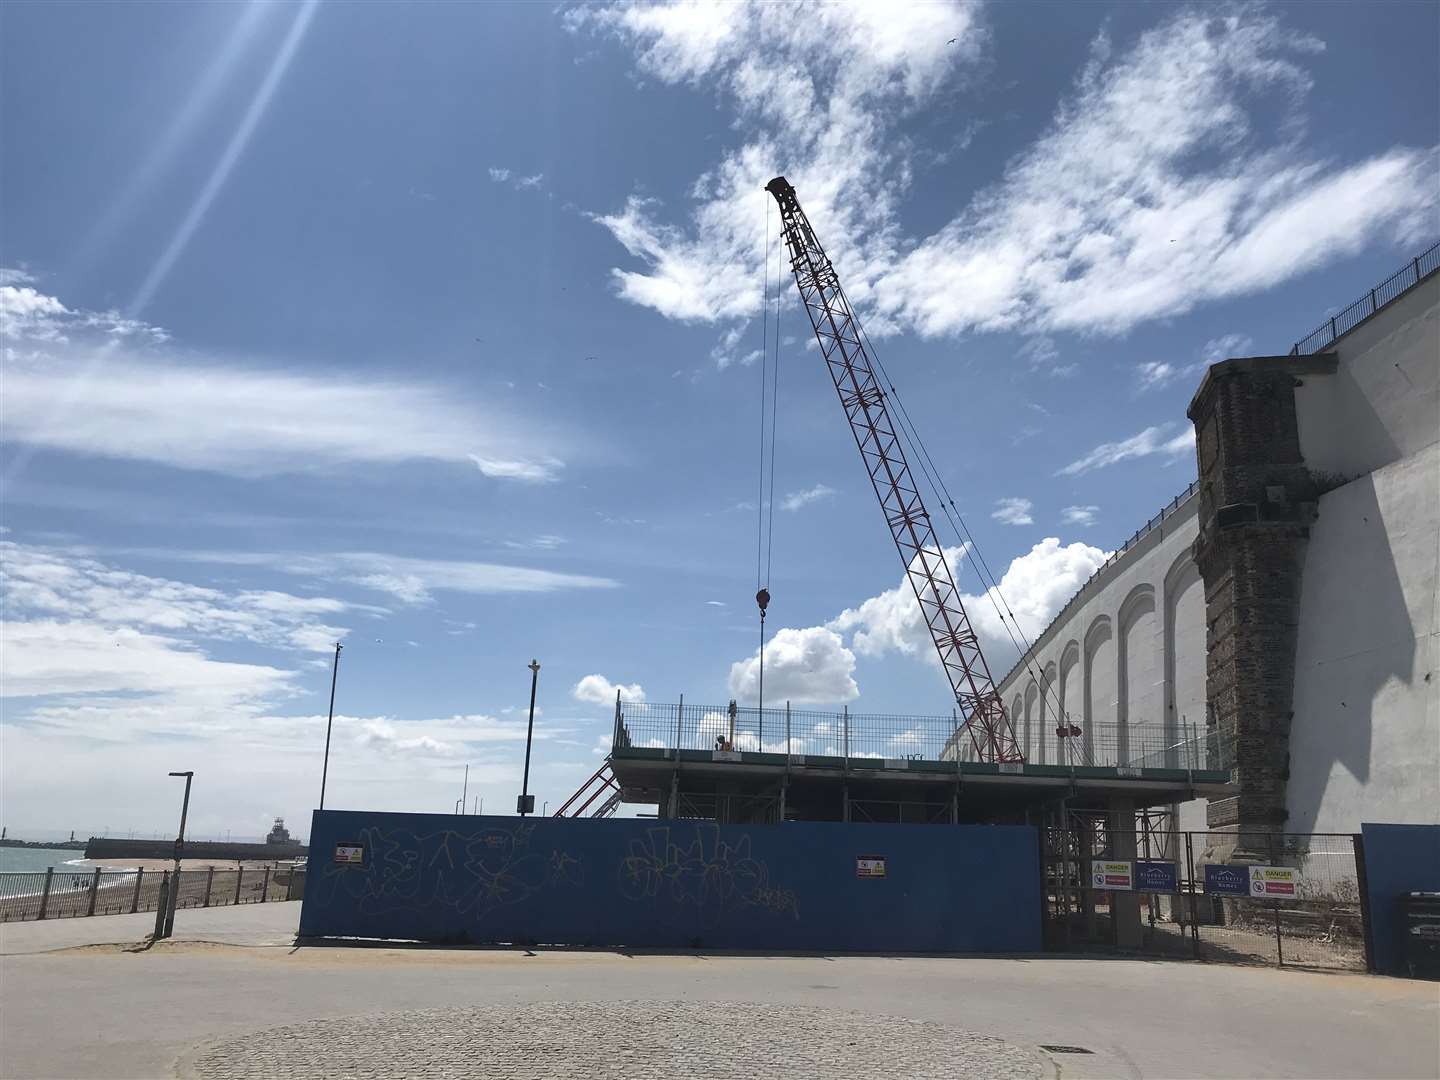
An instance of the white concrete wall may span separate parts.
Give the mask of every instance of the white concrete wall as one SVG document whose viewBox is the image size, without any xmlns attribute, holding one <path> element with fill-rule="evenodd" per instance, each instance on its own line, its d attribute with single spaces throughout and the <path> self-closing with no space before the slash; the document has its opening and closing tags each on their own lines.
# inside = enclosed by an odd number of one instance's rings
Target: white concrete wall
<svg viewBox="0 0 1440 1080">
<path fill-rule="evenodd" d="M 1354 478 L 1425 449 L 1440 439 L 1440 275 L 1435 276 L 1381 311 L 1379 315 L 1340 338 L 1336 346 L 1338 370 L 1332 375 L 1306 375 L 1295 393 L 1301 449 L 1307 468 Z"/>
<path fill-rule="evenodd" d="M 999 684 L 1003 701 L 1023 703 L 1016 722 L 1016 735 L 1023 748 L 1028 718 L 1028 760 L 1051 763 L 1063 760 L 1053 731 L 1062 713 L 1083 728 L 1096 763 L 1114 763 L 1116 743 L 1131 735 L 1129 751 L 1161 746 L 1180 737 L 1180 715 L 1204 734 L 1205 622 L 1203 591 L 1189 551 L 1197 535 L 1198 497 L 1191 497 L 1151 530 L 1134 547 L 1087 582 L 1067 608 L 1035 641 L 1035 650 L 1026 665 L 1012 670 Z"/>
<path fill-rule="evenodd" d="M 1291 774 L 1287 789 L 1288 829 L 1303 832 L 1357 832 L 1362 822 L 1440 823 L 1440 570 L 1440 444 L 1430 447 L 1322 496 L 1306 550 L 1302 582 L 1293 720 L 1290 742 Z"/>
</svg>

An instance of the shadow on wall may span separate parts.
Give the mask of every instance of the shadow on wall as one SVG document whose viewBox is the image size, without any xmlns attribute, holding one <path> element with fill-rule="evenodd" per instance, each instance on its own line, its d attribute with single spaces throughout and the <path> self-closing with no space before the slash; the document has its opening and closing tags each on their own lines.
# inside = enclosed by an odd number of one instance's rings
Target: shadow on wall
<svg viewBox="0 0 1440 1080">
<path fill-rule="evenodd" d="M 1409 612 L 1397 562 L 1397 549 L 1416 541 L 1401 519 L 1416 510 L 1395 497 L 1384 514 L 1376 491 L 1376 474 L 1370 474 L 1322 496 L 1305 554 L 1295 667 L 1294 715 L 1290 734 L 1289 831 L 1312 832 L 1336 762 L 1363 785 L 1371 781 L 1376 700 L 1394 679 L 1408 685 L 1414 677 L 1416 630 Z"/>
</svg>

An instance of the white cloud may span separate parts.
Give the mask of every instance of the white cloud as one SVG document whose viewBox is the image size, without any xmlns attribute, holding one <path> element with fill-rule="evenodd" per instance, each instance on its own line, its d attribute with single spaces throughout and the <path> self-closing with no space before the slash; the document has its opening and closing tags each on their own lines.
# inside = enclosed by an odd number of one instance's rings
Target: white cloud
<svg viewBox="0 0 1440 1080">
<path fill-rule="evenodd" d="M 270 647 L 325 652 L 349 631 L 323 621 L 351 610 L 354 605 L 324 597 L 302 597 L 271 590 L 224 590 L 139 574 L 102 562 L 85 552 L 0 541 L 0 559 L 5 587 L 7 628 L 14 629 L 16 617 L 39 617 L 90 621 L 101 626 L 129 626 L 144 634 L 187 634 L 206 639 L 246 642 Z"/>
<path fill-rule="evenodd" d="M 897 189 L 904 186 L 906 142 L 894 132 L 901 119 L 976 61 L 983 38 L 975 6 L 961 3 L 800 5 L 753 2 L 573 8 L 565 17 L 570 29 L 610 35 L 636 50 L 639 70 L 663 83 L 721 87 L 750 137 L 692 184 L 693 209 L 684 228 L 664 221 L 665 210 L 657 200 L 633 195 L 619 211 L 594 217 L 644 268 L 612 271 L 620 296 L 685 322 L 747 319 L 759 311 L 764 242 L 756 218 L 761 189 L 782 165 L 836 259 L 852 299 L 865 299 L 867 261 L 889 253 L 898 231 L 894 218 Z"/>
<path fill-rule="evenodd" d="M 639 71 L 662 82 L 719 90 L 749 137 L 693 182 L 693 207 L 671 211 L 652 198 L 632 196 L 620 210 L 595 217 L 643 267 L 613 271 L 620 296 L 684 322 L 747 319 L 758 311 L 763 232 L 755 226 L 756 194 L 779 166 L 793 182 L 853 301 L 868 310 L 872 331 L 907 328 L 928 336 L 992 330 L 1124 332 L 1138 323 L 1181 313 L 1219 298 L 1261 291 L 1382 238 L 1413 238 L 1436 230 L 1435 150 L 1400 146 L 1341 161 L 1321 159 L 1304 146 L 1304 104 L 1311 82 L 1304 65 L 1324 47 L 1262 8 L 1190 8 L 1175 12 L 1120 50 L 1103 33 L 1050 124 L 943 228 L 914 244 L 904 241 L 897 209 L 913 179 L 913 145 L 896 129 L 907 114 L 929 104 L 979 57 L 985 37 L 975 7 L 949 5 L 684 4 L 661 7 L 621 5 L 572 9 L 566 25 L 613 36 L 634 50 Z M 1049 365 L 1052 374 L 1069 374 L 1075 365 Z"/>
<path fill-rule="evenodd" d="M 801 629 L 781 628 L 766 645 L 764 674 L 766 700 L 773 703 L 787 701 L 797 704 L 832 704 L 852 701 L 860 694 L 853 676 L 855 656 L 836 633 L 824 626 Z M 732 665 L 729 676 L 729 692 L 736 700 L 756 702 L 759 691 L 759 651 L 751 656 Z"/>
<path fill-rule="evenodd" d="M 789 493 L 782 499 L 780 505 L 782 510 L 794 512 L 812 503 L 834 497 L 836 490 L 824 484 L 816 484 L 811 488 Z"/>
<path fill-rule="evenodd" d="M 1066 506 L 1062 511 L 1062 523 L 1089 527 L 1095 524 L 1100 507 L 1093 505 Z"/>
<path fill-rule="evenodd" d="M 1108 557 L 1105 551 L 1079 542 L 1063 545 L 1052 536 L 1033 546 L 1030 551 L 1012 561 L 998 583 L 998 591 L 993 589 L 979 595 L 962 594 L 960 598 L 996 679 L 1018 656 L 1001 615 L 1008 607 L 1020 629 L 1032 640 L 1045 627 L 1063 605 Z M 936 653 L 909 580 L 902 579 L 897 586 L 842 612 L 826 626 L 835 632 L 851 634 L 851 646 L 862 656 L 878 658 L 892 652 L 914 654 L 938 665 Z M 944 551 L 957 581 L 962 548 L 950 548 Z"/>
<path fill-rule="evenodd" d="M 170 550 L 163 553 L 166 557 L 202 563 L 261 566 L 294 575 L 351 583 L 388 594 L 406 603 L 429 603 L 433 593 L 450 591 L 475 594 L 534 593 L 574 589 L 614 588 L 618 583 L 612 579 L 486 562 L 418 558 L 371 552 L 342 552 L 320 555 L 283 553 Z"/>
<path fill-rule="evenodd" d="M 1100 444 L 1088 453 L 1059 470 L 1056 475 L 1080 475 L 1127 460 L 1155 455 L 1174 460 L 1194 449 L 1194 428 L 1187 427 L 1178 434 L 1166 437 L 1176 424 L 1168 422 L 1146 428 L 1135 435 L 1117 442 Z"/>
<path fill-rule="evenodd" d="M 544 174 L 539 173 L 524 175 L 507 168 L 489 167 L 488 173 L 491 180 L 497 183 L 505 183 L 517 190 L 531 190 L 538 189 L 543 186 Z"/>
<path fill-rule="evenodd" d="M 1007 497 L 997 500 L 997 508 L 990 514 L 993 519 L 1002 523 L 1014 526 L 1022 526 L 1034 524 L 1031 516 L 1032 504 L 1031 500 L 1017 497 Z"/>
<path fill-rule="evenodd" d="M 1250 337 L 1242 334 L 1232 333 L 1207 341 L 1201 350 L 1201 358 L 1204 364 L 1209 365 L 1234 357 L 1252 356 L 1253 342 Z"/>
<path fill-rule="evenodd" d="M 1210 365 L 1231 357 L 1248 355 L 1253 346 L 1252 338 L 1239 334 L 1229 334 L 1207 341 L 1199 352 L 1199 359 L 1192 363 L 1174 363 L 1166 361 L 1143 362 L 1136 367 L 1140 392 L 1160 388 L 1181 380 L 1197 378 Z"/>
<path fill-rule="evenodd" d="M 142 461 L 248 477 L 317 470 L 338 465 L 381 465 L 426 461 L 474 465 L 486 476 L 531 481 L 553 480 L 564 465 L 555 453 L 567 440 L 518 416 L 505 416 L 468 402 L 451 390 L 403 379 L 357 378 L 337 372 L 321 377 L 233 362 L 202 360 L 173 348 L 160 348 L 164 332 L 108 314 L 75 312 L 27 287 L 5 287 L 4 423 L 8 442 L 39 448 Z"/>
<path fill-rule="evenodd" d="M 645 702 L 645 692 L 640 684 L 613 683 L 601 674 L 590 674 L 579 680 L 572 691 L 572 696 L 578 701 L 605 706 L 613 706 L 618 692 L 622 701 Z"/>
</svg>

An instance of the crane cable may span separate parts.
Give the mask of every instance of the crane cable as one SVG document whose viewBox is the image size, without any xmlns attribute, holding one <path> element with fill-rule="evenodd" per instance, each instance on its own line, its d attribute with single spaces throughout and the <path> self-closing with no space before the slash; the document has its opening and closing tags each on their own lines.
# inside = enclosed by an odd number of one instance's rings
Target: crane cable
<svg viewBox="0 0 1440 1080">
<path fill-rule="evenodd" d="M 1060 703 L 1051 706 L 1045 699 L 1044 684 L 1036 675 L 1031 664 L 1034 647 L 1020 625 L 962 515 L 959 511 L 927 447 L 921 438 L 895 385 L 857 315 L 855 322 L 869 352 L 899 410 L 900 435 L 913 450 L 922 472 L 956 538 L 962 545 L 962 557 L 968 557 L 1012 644 L 1021 655 L 1021 664 L 1034 682 L 1041 687 L 1041 717 L 1053 708 L 1057 729 L 1063 724 L 1068 729 L 1072 726 Z"/>
<path fill-rule="evenodd" d="M 759 612 L 759 630 L 757 706 L 763 716 L 764 688 L 765 618 L 770 597 L 768 586 L 773 554 L 774 472 L 776 425 L 775 395 L 778 389 L 779 314 L 778 307 L 780 280 L 778 269 L 776 279 L 776 338 L 774 364 L 770 362 L 769 310 L 770 306 L 770 200 L 765 198 L 765 241 L 762 300 L 761 399 L 759 426 L 759 492 L 757 502 L 757 588 L 755 598 Z M 766 400 L 768 392 L 770 400 L 770 434 L 768 479 L 769 487 L 767 496 Z"/>
</svg>

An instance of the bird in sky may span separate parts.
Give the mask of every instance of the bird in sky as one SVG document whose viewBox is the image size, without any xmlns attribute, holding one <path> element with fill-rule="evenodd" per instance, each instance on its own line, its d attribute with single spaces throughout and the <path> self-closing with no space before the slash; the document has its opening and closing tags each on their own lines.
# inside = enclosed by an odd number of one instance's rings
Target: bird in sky
<svg viewBox="0 0 1440 1080">
<path fill-rule="evenodd" d="M 952 38 L 947 41 L 947 45 L 951 45 L 955 44 L 958 39 L 956 38 Z"/>
</svg>

